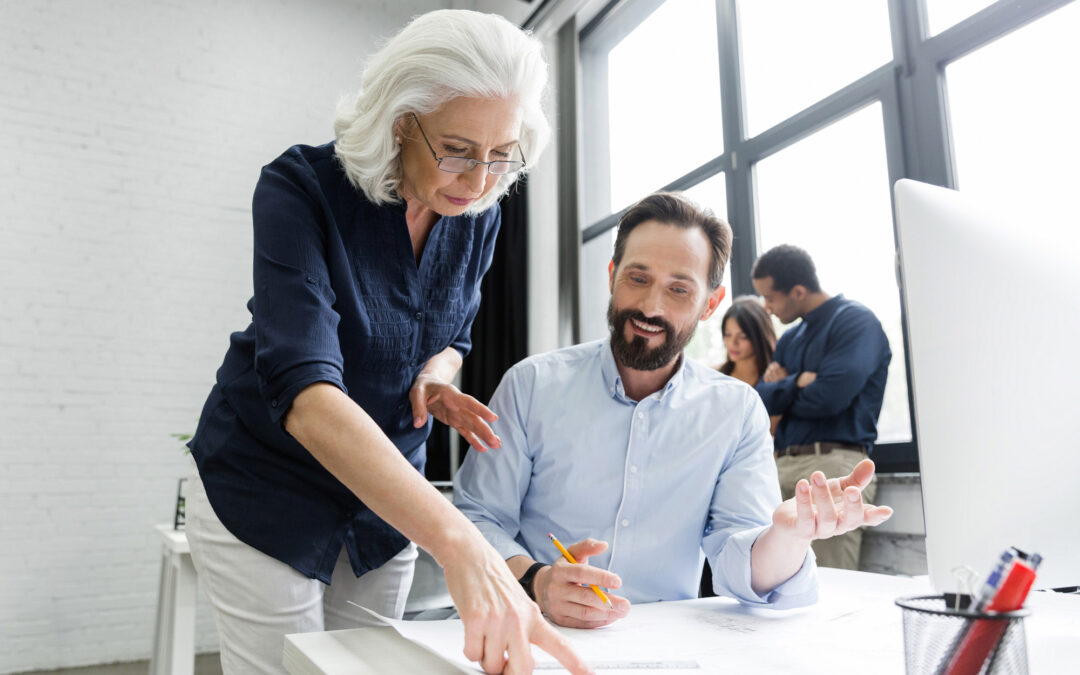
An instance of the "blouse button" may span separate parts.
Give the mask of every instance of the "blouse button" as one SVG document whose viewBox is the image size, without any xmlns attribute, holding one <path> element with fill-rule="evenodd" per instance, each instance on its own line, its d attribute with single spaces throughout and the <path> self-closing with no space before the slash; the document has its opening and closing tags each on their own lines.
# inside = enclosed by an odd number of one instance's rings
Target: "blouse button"
<svg viewBox="0 0 1080 675">
<path fill-rule="evenodd" d="M 414 316 L 417 321 L 421 321 L 423 317 L 423 313 L 418 311 L 419 312 L 416 312 Z"/>
<path fill-rule="evenodd" d="M 417 359 L 413 358 L 414 359 L 410 359 L 409 364 L 411 367 L 415 367 L 417 364 Z"/>
<path fill-rule="evenodd" d="M 271 406 L 276 408 L 278 405 L 278 399 L 273 399 L 271 402 Z"/>
</svg>

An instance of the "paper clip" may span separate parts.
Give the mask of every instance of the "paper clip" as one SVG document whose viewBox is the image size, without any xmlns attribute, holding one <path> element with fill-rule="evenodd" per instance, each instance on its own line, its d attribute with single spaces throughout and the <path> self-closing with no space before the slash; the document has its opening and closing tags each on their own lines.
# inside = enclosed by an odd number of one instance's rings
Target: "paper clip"
<svg viewBox="0 0 1080 675">
<path fill-rule="evenodd" d="M 979 577 L 978 572 L 968 565 L 962 565 L 952 568 L 950 571 L 957 583 L 958 588 L 962 588 L 966 589 L 968 595 L 974 602 L 976 598 L 975 584 Z M 961 593 L 956 593 L 954 601 L 953 611 L 960 611 L 961 597 Z"/>
</svg>

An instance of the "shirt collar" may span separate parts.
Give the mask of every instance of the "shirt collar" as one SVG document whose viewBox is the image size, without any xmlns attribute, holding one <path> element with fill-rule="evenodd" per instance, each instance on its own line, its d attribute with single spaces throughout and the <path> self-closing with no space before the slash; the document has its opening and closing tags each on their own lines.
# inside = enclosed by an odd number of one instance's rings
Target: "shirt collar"
<svg viewBox="0 0 1080 675">
<path fill-rule="evenodd" d="M 604 380 L 605 388 L 613 398 L 630 401 L 625 392 L 624 386 L 615 361 L 611 347 L 610 336 L 601 341 L 601 370 Z M 679 356 L 675 371 L 672 376 L 659 391 L 649 396 L 662 400 L 671 392 L 682 383 L 685 378 L 684 374 L 686 357 L 684 351 Z"/>
<path fill-rule="evenodd" d="M 836 312 L 844 302 L 844 298 L 843 294 L 837 294 L 807 314 L 803 319 L 804 325 L 811 326 L 819 322 L 826 320 Z"/>
</svg>

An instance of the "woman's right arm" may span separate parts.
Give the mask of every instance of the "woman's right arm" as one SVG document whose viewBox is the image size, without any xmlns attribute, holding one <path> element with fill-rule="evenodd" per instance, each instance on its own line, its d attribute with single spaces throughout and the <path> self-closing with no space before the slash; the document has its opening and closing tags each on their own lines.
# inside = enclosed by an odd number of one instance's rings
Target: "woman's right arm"
<svg viewBox="0 0 1080 675">
<path fill-rule="evenodd" d="M 487 672 L 526 673 L 533 670 L 530 642 L 550 653 L 573 673 L 591 672 L 565 639 L 543 619 L 537 606 L 528 598 L 497 552 L 490 546 L 477 529 L 410 464 L 366 412 L 337 387 L 326 382 L 309 385 L 296 396 L 285 418 L 285 429 L 377 515 L 432 555 L 444 569 L 448 588 L 465 625 L 465 657 L 480 663 Z"/>
</svg>

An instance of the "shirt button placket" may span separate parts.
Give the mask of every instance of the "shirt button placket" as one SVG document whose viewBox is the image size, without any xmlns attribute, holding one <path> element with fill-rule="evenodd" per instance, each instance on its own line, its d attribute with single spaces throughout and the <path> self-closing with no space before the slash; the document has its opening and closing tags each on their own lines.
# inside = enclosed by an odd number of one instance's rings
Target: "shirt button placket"
<svg viewBox="0 0 1080 675">
<path fill-rule="evenodd" d="M 418 325 L 415 331 L 416 341 L 414 344 L 414 350 L 418 349 L 421 338 L 422 327 Z M 416 323 L 422 323 L 423 319 L 423 312 L 420 310 L 416 310 L 413 316 Z M 410 367 L 415 368 L 418 364 L 418 359 L 415 357 L 410 359 L 409 363 Z"/>
</svg>

